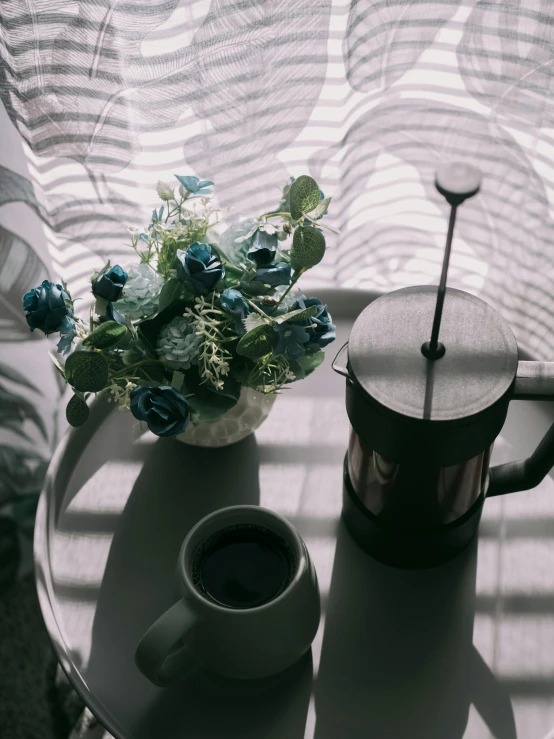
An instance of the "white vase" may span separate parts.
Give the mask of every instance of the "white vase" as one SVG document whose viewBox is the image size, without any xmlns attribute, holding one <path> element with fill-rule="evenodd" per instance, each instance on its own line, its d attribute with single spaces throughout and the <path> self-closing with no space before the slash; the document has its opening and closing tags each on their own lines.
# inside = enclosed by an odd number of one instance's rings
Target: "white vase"
<svg viewBox="0 0 554 739">
<path fill-rule="evenodd" d="M 175 437 L 180 441 L 194 446 L 211 447 L 220 447 L 233 444 L 243 439 L 259 427 L 269 414 L 277 396 L 275 394 L 265 395 L 243 385 L 238 403 L 219 419 L 209 422 L 202 422 L 196 426 L 190 423 L 184 433 Z"/>
</svg>

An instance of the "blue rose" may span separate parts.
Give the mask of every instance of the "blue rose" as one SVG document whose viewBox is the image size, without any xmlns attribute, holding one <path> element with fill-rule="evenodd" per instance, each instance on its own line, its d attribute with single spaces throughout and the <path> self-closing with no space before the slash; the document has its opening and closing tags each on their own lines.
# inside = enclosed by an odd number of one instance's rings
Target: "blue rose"
<svg viewBox="0 0 554 739">
<path fill-rule="evenodd" d="M 291 268 L 290 264 L 282 262 L 280 263 L 273 263 L 263 267 L 258 267 L 255 275 L 255 279 L 267 285 L 274 287 L 284 285 L 289 285 L 291 280 Z"/>
<path fill-rule="evenodd" d="M 225 273 L 223 265 L 208 244 L 196 242 L 189 246 L 186 251 L 177 250 L 178 265 L 177 270 L 177 276 L 180 281 L 191 284 L 195 295 L 206 295 L 214 289 L 219 280 L 223 278 Z"/>
<path fill-rule="evenodd" d="M 306 354 L 305 345 L 309 340 L 309 335 L 307 330 L 301 324 L 285 323 L 279 324 L 275 324 L 274 327 L 280 337 L 274 351 L 275 353 L 285 355 L 293 359 L 298 359 Z"/>
<path fill-rule="evenodd" d="M 258 229 L 254 234 L 252 240 L 248 253 L 248 258 L 255 262 L 257 267 L 264 267 L 270 265 L 275 257 L 278 243 L 278 238 L 276 233 L 270 234 Z"/>
<path fill-rule="evenodd" d="M 317 306 L 317 311 L 315 315 L 301 322 L 302 326 L 310 327 L 306 329 L 308 333 L 310 342 L 314 343 L 323 348 L 336 339 L 336 328 L 332 321 L 331 315 L 328 313 L 326 305 L 323 305 L 318 298 L 307 298 L 303 295 L 299 295 L 295 302 L 289 310 L 304 309 L 313 306 Z"/>
<path fill-rule="evenodd" d="M 26 319 L 31 331 L 38 328 L 47 335 L 64 329 L 68 331 L 73 322 L 73 313 L 71 297 L 61 285 L 45 280 L 41 285 L 26 293 L 23 297 L 23 308 L 26 313 Z"/>
<path fill-rule="evenodd" d="M 110 269 L 101 273 L 92 283 L 92 292 L 97 297 L 103 298 L 111 302 L 117 301 L 121 296 L 122 291 L 127 279 L 128 275 L 118 264 Z"/>
<path fill-rule="evenodd" d="M 244 334 L 246 330 L 242 321 L 249 314 L 249 308 L 248 304 L 238 289 L 228 288 L 222 294 L 220 298 L 220 303 L 223 310 L 231 315 L 235 318 L 235 330 L 237 334 Z"/>
<path fill-rule="evenodd" d="M 174 436 L 183 432 L 186 428 L 190 419 L 189 405 L 183 396 L 171 386 L 151 386 L 141 385 L 132 390 L 130 396 L 130 406 L 133 416 L 139 420 L 146 422 L 150 431 L 156 435 L 164 437 Z"/>
</svg>

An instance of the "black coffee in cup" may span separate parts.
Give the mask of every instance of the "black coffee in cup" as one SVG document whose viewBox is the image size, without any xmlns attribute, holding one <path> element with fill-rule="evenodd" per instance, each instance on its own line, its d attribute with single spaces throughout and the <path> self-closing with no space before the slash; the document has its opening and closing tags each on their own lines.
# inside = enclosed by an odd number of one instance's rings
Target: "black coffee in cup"
<svg viewBox="0 0 554 739">
<path fill-rule="evenodd" d="M 284 537 L 266 527 L 252 524 L 237 524 L 223 529 L 212 535 L 196 548 L 192 562 L 192 579 L 197 590 L 205 597 L 221 606 L 237 609 L 245 609 L 258 607 L 273 600 L 287 588 L 293 578 L 296 567 L 295 556 L 292 548 Z"/>
</svg>

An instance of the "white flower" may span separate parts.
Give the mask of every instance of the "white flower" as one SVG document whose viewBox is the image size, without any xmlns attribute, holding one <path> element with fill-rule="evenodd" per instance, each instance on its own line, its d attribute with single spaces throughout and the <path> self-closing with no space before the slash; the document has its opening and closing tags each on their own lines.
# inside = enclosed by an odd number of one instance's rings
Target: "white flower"
<svg viewBox="0 0 554 739">
<path fill-rule="evenodd" d="M 169 201 L 174 199 L 174 195 L 173 188 L 168 184 L 162 181 L 158 181 L 156 187 L 157 193 L 160 198 L 165 201 Z"/>
<path fill-rule="evenodd" d="M 117 301 L 115 306 L 118 311 L 133 320 L 138 320 L 152 314 L 157 310 L 159 297 L 163 284 L 163 280 L 160 275 L 146 263 L 140 263 L 122 266 L 128 277 L 121 298 Z"/>
<path fill-rule="evenodd" d="M 156 347 L 157 355 L 173 370 L 189 369 L 192 364 L 198 364 L 198 356 L 203 341 L 194 330 L 194 323 L 185 316 L 177 316 L 161 330 Z"/>
</svg>

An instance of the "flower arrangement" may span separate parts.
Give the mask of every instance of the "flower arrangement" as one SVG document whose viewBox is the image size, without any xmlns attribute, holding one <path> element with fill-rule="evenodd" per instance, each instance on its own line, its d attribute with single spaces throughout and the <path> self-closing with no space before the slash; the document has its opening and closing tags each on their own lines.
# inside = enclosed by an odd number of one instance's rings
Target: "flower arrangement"
<svg viewBox="0 0 554 739">
<path fill-rule="evenodd" d="M 88 419 L 87 394 L 103 391 L 160 437 L 181 434 L 188 425 L 217 420 L 237 404 L 243 386 L 265 394 L 277 394 L 289 384 L 310 375 L 324 359 L 323 348 L 335 339 L 335 327 L 326 306 L 318 299 L 293 290 L 304 273 L 324 259 L 326 244 L 321 221 L 330 204 L 313 178 L 304 175 L 285 185 L 278 209 L 255 218 L 235 219 L 217 239 L 213 236 L 226 216 L 211 205 L 212 183 L 190 176 L 176 176 L 178 187 L 159 182 L 156 190 L 162 203 L 144 232 L 129 228 L 135 260 L 125 266 L 107 264 L 90 278 L 94 298 L 88 322 L 76 316 L 68 285 L 46 281 L 23 296 L 23 306 L 30 329 L 61 335 L 56 352 L 49 352 L 57 368 L 74 392 L 65 412 L 70 425 L 79 426 Z"/>
</svg>

